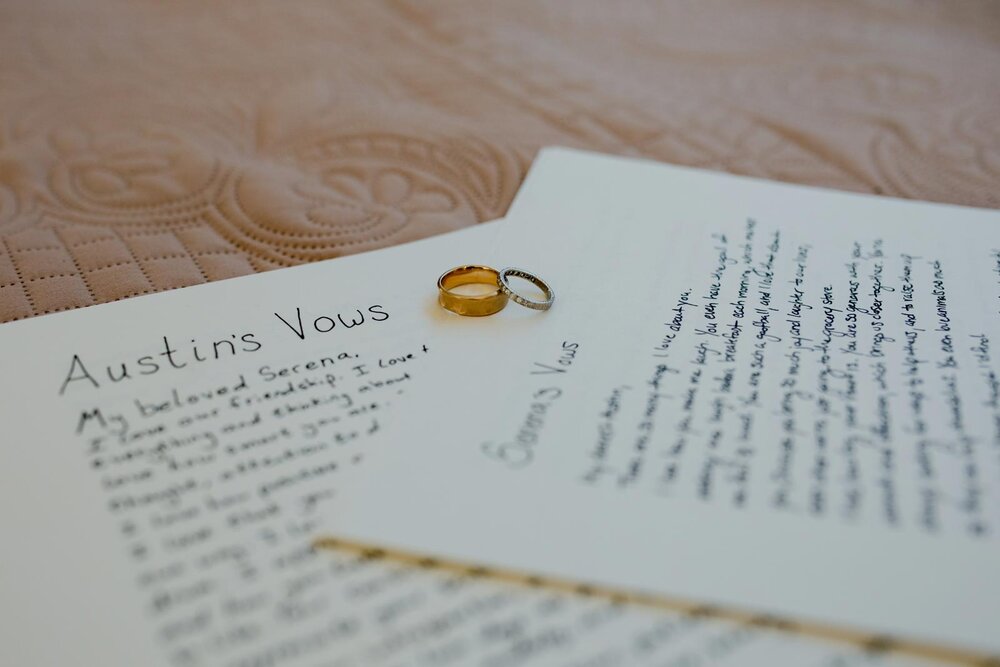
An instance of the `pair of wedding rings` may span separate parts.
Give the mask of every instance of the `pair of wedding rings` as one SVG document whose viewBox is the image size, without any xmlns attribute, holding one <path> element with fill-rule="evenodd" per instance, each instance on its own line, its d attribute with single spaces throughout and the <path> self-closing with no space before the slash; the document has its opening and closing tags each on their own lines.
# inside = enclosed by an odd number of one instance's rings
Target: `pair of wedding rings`
<svg viewBox="0 0 1000 667">
<path fill-rule="evenodd" d="M 443 308 L 464 316 L 488 316 L 501 311 L 511 299 L 520 305 L 536 310 L 549 310 L 554 300 L 554 293 L 550 286 L 541 279 L 526 271 L 515 268 L 508 268 L 498 271 L 490 267 L 481 265 L 467 265 L 453 268 L 442 275 L 438 281 L 439 296 L 438 301 Z M 540 300 L 529 299 L 516 292 L 511 286 L 510 281 L 512 277 L 523 278 L 540 289 L 544 298 Z M 494 289 L 486 293 L 471 295 L 453 291 L 457 287 L 472 284 L 486 285 Z"/>
</svg>

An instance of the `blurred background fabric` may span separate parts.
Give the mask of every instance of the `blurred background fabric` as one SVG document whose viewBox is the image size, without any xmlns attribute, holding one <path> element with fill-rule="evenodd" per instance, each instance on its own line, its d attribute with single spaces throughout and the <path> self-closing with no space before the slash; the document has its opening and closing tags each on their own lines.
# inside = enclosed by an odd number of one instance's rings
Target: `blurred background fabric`
<svg viewBox="0 0 1000 667">
<path fill-rule="evenodd" d="M 0 5 L 0 322 L 389 246 L 502 216 L 540 146 L 558 144 L 838 189 L 985 207 L 1000 207 L 1000 3 L 989 0 L 903 1 L 682 0 L 667 2 L 405 0 L 232 2 L 193 0 L 4 0 Z"/>
</svg>

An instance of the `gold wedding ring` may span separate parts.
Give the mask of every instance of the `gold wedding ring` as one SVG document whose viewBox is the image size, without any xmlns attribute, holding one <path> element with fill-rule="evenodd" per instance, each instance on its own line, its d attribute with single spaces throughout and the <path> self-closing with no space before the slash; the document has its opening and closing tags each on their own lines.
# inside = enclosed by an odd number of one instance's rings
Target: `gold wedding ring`
<svg viewBox="0 0 1000 667">
<path fill-rule="evenodd" d="M 494 268 L 478 265 L 467 265 L 454 268 L 441 275 L 438 281 L 439 294 L 438 301 L 443 308 L 461 315 L 478 317 L 492 315 L 503 309 L 508 304 L 508 295 L 501 289 L 499 273 Z M 491 287 L 492 291 L 482 294 L 473 295 L 463 294 L 452 291 L 455 287 L 470 284 L 481 284 Z"/>
<path fill-rule="evenodd" d="M 498 284 L 502 292 L 510 299 L 522 306 L 536 310 L 548 310 L 552 306 L 555 296 L 553 290 L 546 282 L 534 275 L 524 270 L 510 267 L 504 269 L 498 273 Z M 509 277 L 518 277 L 526 280 L 540 289 L 544 296 L 544 300 L 536 301 L 522 296 L 512 289 L 509 282 Z"/>
</svg>

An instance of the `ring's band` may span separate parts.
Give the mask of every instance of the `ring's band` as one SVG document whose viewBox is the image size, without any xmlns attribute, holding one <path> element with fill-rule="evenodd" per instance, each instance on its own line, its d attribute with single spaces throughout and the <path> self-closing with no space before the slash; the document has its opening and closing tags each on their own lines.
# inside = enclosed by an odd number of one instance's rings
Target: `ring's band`
<svg viewBox="0 0 1000 667">
<path fill-rule="evenodd" d="M 505 268 L 498 273 L 498 283 L 501 290 L 512 300 L 520 305 L 537 310 L 548 310 L 552 306 L 555 296 L 553 290 L 546 282 L 534 275 L 521 269 L 513 268 Z M 510 276 L 522 278 L 532 283 L 542 291 L 545 297 L 544 301 L 536 301 L 523 297 L 512 289 L 509 283 Z"/>
<path fill-rule="evenodd" d="M 486 316 L 494 314 L 503 309 L 508 303 L 508 296 L 500 287 L 498 271 L 490 267 L 478 265 L 467 265 L 453 268 L 442 275 L 438 281 L 439 294 L 438 301 L 443 308 L 464 316 Z M 477 295 L 471 295 L 456 293 L 451 289 L 466 284 L 483 284 L 494 288 L 493 292 Z"/>
</svg>

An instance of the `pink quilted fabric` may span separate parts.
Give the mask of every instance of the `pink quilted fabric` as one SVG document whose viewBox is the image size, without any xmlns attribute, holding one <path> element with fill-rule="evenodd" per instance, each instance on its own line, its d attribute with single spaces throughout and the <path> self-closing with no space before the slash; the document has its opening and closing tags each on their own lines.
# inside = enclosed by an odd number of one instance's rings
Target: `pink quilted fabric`
<svg viewBox="0 0 1000 667">
<path fill-rule="evenodd" d="M 0 322 L 392 245 L 502 216 L 539 146 L 570 145 L 807 184 L 987 207 L 1000 207 L 1000 5 L 994 2 L 724 0 L 606 3 L 598 0 L 504 1 L 229 2 L 126 0 L 5 0 L 0 6 Z"/>
</svg>

